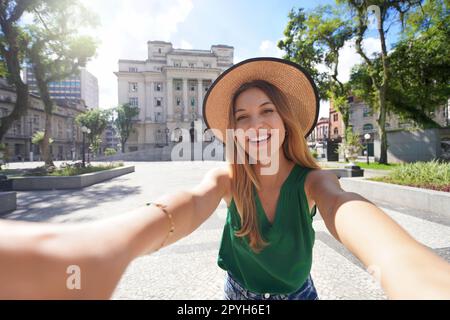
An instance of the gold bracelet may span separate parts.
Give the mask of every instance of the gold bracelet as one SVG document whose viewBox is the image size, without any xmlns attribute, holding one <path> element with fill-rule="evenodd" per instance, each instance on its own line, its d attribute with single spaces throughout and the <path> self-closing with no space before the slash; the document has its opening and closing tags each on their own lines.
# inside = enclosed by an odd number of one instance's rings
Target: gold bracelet
<svg viewBox="0 0 450 320">
<path fill-rule="evenodd" d="M 165 209 L 166 205 L 161 204 L 152 202 L 146 203 L 147 206 L 154 204 L 154 205 L 162 210 L 168 218 L 170 222 L 170 228 L 168 233 L 166 237 L 159 248 L 155 251 L 158 251 L 163 247 L 170 236 L 172 236 L 175 230 L 175 227 L 173 219 L 172 214 Z"/>
</svg>

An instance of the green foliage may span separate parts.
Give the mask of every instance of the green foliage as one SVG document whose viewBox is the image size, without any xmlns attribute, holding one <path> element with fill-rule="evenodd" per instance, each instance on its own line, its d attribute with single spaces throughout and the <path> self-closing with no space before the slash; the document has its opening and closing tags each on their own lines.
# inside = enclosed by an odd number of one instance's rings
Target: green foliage
<svg viewBox="0 0 450 320">
<path fill-rule="evenodd" d="M 100 136 L 106 128 L 109 120 L 111 116 L 111 110 L 92 109 L 78 115 L 75 120 L 80 126 L 84 126 L 90 129 L 91 131 L 87 136 L 93 151 L 97 152 L 101 142 Z"/>
<path fill-rule="evenodd" d="M 431 112 L 444 105 L 450 95 L 450 58 L 448 54 L 450 50 L 449 33 L 449 19 L 448 10 L 444 10 L 445 4 L 441 1 L 425 1 L 424 10 L 415 10 L 409 11 L 405 18 L 405 31 L 400 41 L 396 43 L 388 56 L 390 71 L 390 77 L 386 95 L 388 113 L 389 112 L 399 115 L 402 120 L 411 120 L 423 128 L 431 128 L 440 126 L 432 118 Z M 379 98 L 377 84 L 382 82 L 383 68 L 381 56 L 376 56 L 371 62 L 371 67 L 366 63 L 355 66 L 351 72 L 350 85 L 353 93 L 365 102 L 374 110 L 379 110 Z"/>
<path fill-rule="evenodd" d="M 104 152 L 105 156 L 111 156 L 116 154 L 118 152 L 113 148 L 106 148 Z"/>
<path fill-rule="evenodd" d="M 342 83 L 338 79 L 339 50 L 344 46 L 345 42 L 352 38 L 353 32 L 349 24 L 345 18 L 345 14 L 337 7 L 327 6 L 319 6 L 307 12 L 302 7 L 296 11 L 293 8 L 288 15 L 289 21 L 284 31 L 285 38 L 277 43 L 279 48 L 284 50 L 286 54 L 283 58 L 297 63 L 303 66 L 311 75 L 318 86 L 319 94 L 321 99 L 331 99 L 329 91 L 333 92 L 335 96 L 347 95 Z M 324 65 L 329 69 L 326 71 L 319 71 L 319 65 Z"/>
<path fill-rule="evenodd" d="M 410 186 L 425 188 L 450 192 L 450 163 L 434 161 L 428 162 L 419 162 L 401 165 L 393 169 L 388 176 L 373 178 L 371 180 Z"/>
<path fill-rule="evenodd" d="M 312 156 L 316 159 L 318 159 L 318 154 L 317 150 L 313 149 L 310 149 L 310 152 Z"/>
<path fill-rule="evenodd" d="M 400 165 L 398 164 L 382 164 L 375 162 L 370 162 L 368 165 L 367 162 L 355 162 L 356 165 L 364 169 L 383 170 L 391 170 Z"/>
<path fill-rule="evenodd" d="M 338 149 L 338 152 L 342 154 L 347 158 L 356 158 L 359 153 L 363 150 L 363 146 L 360 141 L 359 135 L 354 133 L 353 132 L 352 127 L 348 127 L 346 130 L 345 134 L 346 138 L 340 145 Z"/>
<path fill-rule="evenodd" d="M 38 131 L 34 133 L 32 137 L 32 143 L 36 145 L 41 145 L 44 139 L 44 131 Z M 50 138 L 49 140 L 49 144 L 51 144 L 53 143 L 53 139 Z"/>
<path fill-rule="evenodd" d="M 71 176 L 89 173 L 107 170 L 122 166 L 124 165 L 119 163 L 117 164 L 112 164 L 93 166 L 79 167 L 67 166 L 63 168 L 55 170 L 55 171 L 48 175 L 55 176 Z"/>
<path fill-rule="evenodd" d="M 49 168 L 44 166 L 35 168 L 31 170 L 26 171 L 22 176 L 71 176 L 89 173 L 101 171 L 115 168 L 123 166 L 123 163 L 111 163 L 103 165 L 97 165 L 93 166 L 89 165 L 83 168 L 79 162 L 75 163 L 64 163 L 58 168 L 52 167 L 49 171 Z"/>
<path fill-rule="evenodd" d="M 114 122 L 117 131 L 120 137 L 122 148 L 122 152 L 126 151 L 125 150 L 125 145 L 131 133 L 134 131 L 133 126 L 133 119 L 139 115 L 139 108 L 132 106 L 129 104 L 124 104 L 114 109 L 116 116 Z"/>
</svg>

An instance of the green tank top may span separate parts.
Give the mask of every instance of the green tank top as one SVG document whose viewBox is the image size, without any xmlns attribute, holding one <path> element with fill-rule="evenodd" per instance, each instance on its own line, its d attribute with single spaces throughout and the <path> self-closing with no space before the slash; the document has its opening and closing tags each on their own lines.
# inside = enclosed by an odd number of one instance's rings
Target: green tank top
<svg viewBox="0 0 450 320">
<path fill-rule="evenodd" d="M 281 187 L 280 191 L 273 225 L 268 221 L 254 185 L 253 190 L 255 197 L 258 221 L 263 239 L 271 243 L 258 253 L 253 252 L 249 245 L 248 238 L 235 237 L 235 232 L 241 228 L 240 217 L 233 199 L 232 199 L 228 210 L 217 261 L 219 267 L 229 272 L 244 288 L 255 293 L 289 294 L 299 289 L 306 281 L 310 273 L 312 262 L 312 251 L 315 238 L 315 234 L 312 223 L 316 210 L 315 205 L 310 213 L 308 204 L 304 189 L 304 183 L 307 173 L 313 170 L 296 164 L 293 168 Z"/>
</svg>

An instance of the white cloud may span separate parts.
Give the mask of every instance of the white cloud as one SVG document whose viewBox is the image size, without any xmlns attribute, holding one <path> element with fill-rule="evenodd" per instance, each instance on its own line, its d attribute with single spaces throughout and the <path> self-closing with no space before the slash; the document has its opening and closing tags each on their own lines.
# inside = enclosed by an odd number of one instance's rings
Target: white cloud
<svg viewBox="0 0 450 320">
<path fill-rule="evenodd" d="M 352 41 L 347 42 L 344 46 L 339 52 L 338 79 L 343 82 L 347 82 L 349 80 L 352 67 L 363 62 L 363 60 L 360 55 L 356 52 L 355 41 L 351 40 Z M 363 40 L 362 46 L 367 56 L 371 57 L 374 52 L 379 52 L 380 44 L 379 39 L 373 38 L 368 38 Z"/>
<path fill-rule="evenodd" d="M 322 117 L 329 117 L 329 111 L 330 105 L 329 101 L 327 101 L 321 100 L 320 103 L 319 116 L 319 120 Z"/>
<path fill-rule="evenodd" d="M 344 46 L 339 52 L 338 79 L 343 82 L 347 82 L 349 80 L 352 67 L 363 62 L 362 58 L 356 51 L 354 38 L 353 40 L 347 42 Z M 362 44 L 364 51 L 368 57 L 371 57 L 373 53 L 379 52 L 380 44 L 379 39 L 373 38 L 364 39 Z M 320 108 L 319 117 L 329 117 L 329 109 L 330 105 L 329 101 L 323 101 L 323 99 L 320 103 Z M 316 67 L 321 72 L 332 72 L 323 64 L 321 64 Z"/>
<path fill-rule="evenodd" d="M 260 45 L 259 48 L 259 53 L 263 56 L 277 57 L 280 58 L 283 56 L 284 52 L 283 50 L 279 49 L 273 41 L 269 40 L 263 40 Z"/>
<path fill-rule="evenodd" d="M 184 49 L 189 49 L 187 50 L 193 49 L 193 45 L 189 42 L 183 39 L 182 41 L 181 39 L 181 44 L 179 48 Z"/>
<path fill-rule="evenodd" d="M 147 41 L 156 40 L 171 41 L 171 37 L 176 33 L 178 25 L 186 19 L 193 7 L 192 0 L 168 0 L 164 1 L 152 0 L 136 0 L 132 1 L 114 0 L 101 0 L 93 1 L 83 0 L 84 4 L 99 14 L 102 25 L 92 32 L 100 42 L 96 58 L 88 64 L 87 69 L 97 77 L 99 82 L 100 108 L 109 108 L 117 105 L 117 79 L 113 72 L 118 70 L 118 59 L 130 59 L 143 60 L 147 59 Z M 181 45 L 189 45 L 187 41 Z"/>
</svg>

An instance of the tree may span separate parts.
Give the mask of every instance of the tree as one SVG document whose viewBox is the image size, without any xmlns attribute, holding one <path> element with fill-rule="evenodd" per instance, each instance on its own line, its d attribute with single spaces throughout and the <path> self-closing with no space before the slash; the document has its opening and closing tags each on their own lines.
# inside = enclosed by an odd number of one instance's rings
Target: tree
<svg viewBox="0 0 450 320">
<path fill-rule="evenodd" d="M 5 76 L 8 81 L 14 88 L 16 92 L 16 99 L 12 111 L 6 116 L 0 118 L 0 142 L 14 121 L 24 115 L 28 107 L 28 103 L 29 92 L 28 87 L 23 81 L 21 77 L 21 66 L 29 40 L 28 36 L 19 25 L 19 22 L 25 12 L 33 10 L 39 1 L 29 0 L 2 0 L 0 4 L 0 70 L 1 76 Z"/>
<path fill-rule="evenodd" d="M 32 143 L 38 146 L 41 154 L 42 154 L 42 147 L 44 139 L 45 134 L 44 131 L 38 131 L 34 133 L 32 137 Z M 53 139 L 50 139 L 49 142 L 49 144 L 51 144 L 53 143 Z"/>
<path fill-rule="evenodd" d="M 122 152 L 125 152 L 125 145 L 131 133 L 134 132 L 133 125 L 133 121 L 135 117 L 139 115 L 139 108 L 132 106 L 129 104 L 123 104 L 115 109 L 116 117 L 114 123 L 120 137 Z"/>
<path fill-rule="evenodd" d="M 339 55 L 339 51 L 344 47 L 345 43 L 353 37 L 353 30 L 350 23 L 344 19 L 346 14 L 339 8 L 327 5 L 325 6 L 318 6 L 306 14 L 301 8 L 296 12 L 292 10 L 289 14 L 290 20 L 284 32 L 285 39 L 278 42 L 278 48 L 285 50 L 286 54 L 284 58 L 298 63 L 305 67 L 312 75 L 318 85 L 321 99 L 332 100 L 335 108 L 342 115 L 345 129 L 349 124 L 349 111 L 350 107 L 348 101 L 349 90 L 347 85 L 338 79 Z M 318 71 L 321 65 L 326 67 L 327 71 Z"/>
<path fill-rule="evenodd" d="M 41 98 L 43 102 L 46 116 L 45 121 L 45 133 L 42 145 L 42 153 L 46 166 L 54 165 L 49 149 L 49 141 L 51 133 L 51 123 L 54 104 L 50 96 L 48 87 L 51 82 L 61 80 L 77 73 L 80 67 L 84 67 L 89 59 L 94 56 L 96 49 L 96 44 L 93 38 L 89 36 L 80 35 L 78 30 L 82 27 L 95 25 L 94 16 L 85 9 L 78 1 L 70 0 L 48 0 L 33 9 L 34 19 L 34 24 L 26 27 L 31 39 L 28 51 L 29 62 L 32 67 Z"/>
<path fill-rule="evenodd" d="M 449 17 L 444 0 L 438 1 L 429 1 L 424 4 L 421 10 L 409 12 L 405 19 L 405 27 L 401 38 L 388 55 L 390 67 L 390 82 L 386 92 L 386 107 L 387 111 L 397 114 L 403 119 L 408 119 L 414 121 L 416 125 L 426 128 L 439 127 L 430 115 L 445 103 L 450 95 L 449 78 L 450 73 L 449 42 Z M 351 82 L 352 91 L 374 109 L 378 107 L 379 97 L 375 83 L 381 83 L 383 73 L 381 56 L 372 59 L 372 68 L 368 67 L 367 63 L 355 66 L 351 75 Z"/>
<path fill-rule="evenodd" d="M 80 126 L 84 126 L 90 129 L 90 133 L 87 134 L 88 141 L 91 150 L 95 153 L 98 151 L 101 141 L 100 137 L 103 132 L 106 128 L 111 114 L 110 110 L 91 109 L 77 116 L 75 120 Z"/>
<path fill-rule="evenodd" d="M 410 11 L 417 9 L 420 5 L 421 1 L 417 0 L 402 1 L 398 0 L 338 0 L 337 2 L 346 5 L 349 10 L 353 13 L 355 25 L 354 26 L 356 33 L 356 50 L 366 63 L 368 74 L 371 79 L 373 90 L 377 95 L 375 102 L 376 109 L 378 110 L 378 116 L 377 120 L 381 149 L 379 163 L 387 164 L 387 138 L 385 128 L 388 105 L 387 99 L 392 73 L 392 69 L 389 62 L 388 51 L 386 41 L 386 37 L 391 25 L 396 22 L 400 22 L 404 27 L 405 17 Z M 381 76 L 377 75 L 376 63 L 374 61 L 377 57 L 372 58 L 366 55 L 363 49 L 362 43 L 367 32 L 368 28 L 367 16 L 369 11 L 375 8 L 377 23 L 377 31 L 379 36 L 381 51 L 379 55 L 381 62 Z"/>
<path fill-rule="evenodd" d="M 406 20 L 404 36 L 396 45 L 389 57 L 392 69 L 392 80 L 389 87 L 387 99 L 395 112 L 406 118 L 413 120 L 418 124 L 426 128 L 440 127 L 431 117 L 432 113 L 445 104 L 450 96 L 450 40 L 450 17 L 448 9 L 448 1 L 438 0 L 425 2 L 421 10 L 409 13 Z"/>
</svg>

